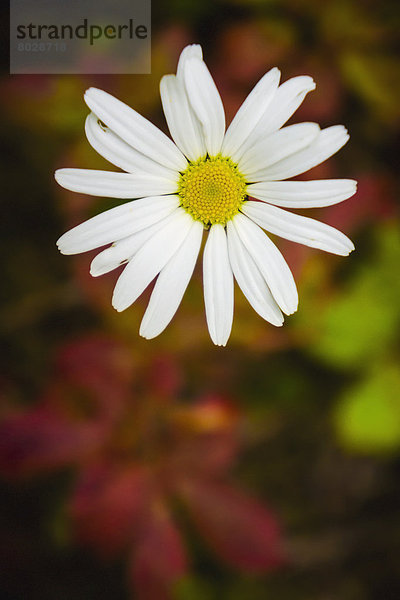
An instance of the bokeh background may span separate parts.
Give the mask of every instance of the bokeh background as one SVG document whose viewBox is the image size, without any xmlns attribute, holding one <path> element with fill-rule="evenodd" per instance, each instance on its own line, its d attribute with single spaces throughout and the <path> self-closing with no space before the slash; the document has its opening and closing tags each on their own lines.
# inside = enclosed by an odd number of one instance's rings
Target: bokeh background
<svg viewBox="0 0 400 600">
<path fill-rule="evenodd" d="M 0 464 L 2 506 L 0 520 L 1 597 L 10 600 L 118 599 L 237 600 L 397 600 L 400 596 L 400 371 L 399 367 L 400 245 L 398 198 L 400 91 L 398 35 L 400 16 L 397 2 L 295 0 L 172 0 L 153 3 L 152 75 L 144 76 L 3 76 L 0 101 L 2 105 L 2 264 Z M 299 283 L 300 308 L 279 330 L 260 320 L 236 289 L 234 326 L 227 349 L 215 348 L 208 337 L 204 314 L 200 263 L 173 323 L 158 339 L 147 342 L 137 336 L 149 292 L 124 313 L 116 314 L 109 304 L 116 273 L 93 280 L 88 273 L 91 256 L 63 257 L 56 251 L 55 240 L 71 226 L 109 206 L 111 202 L 68 192 L 56 186 L 52 174 L 57 167 L 112 168 L 90 148 L 82 130 L 87 111 L 81 96 L 89 85 L 108 90 L 166 130 L 157 88 L 162 75 L 174 71 L 182 47 L 199 42 L 221 92 L 229 121 L 260 76 L 273 66 L 281 67 L 283 79 L 310 73 L 318 84 L 291 121 L 314 120 L 325 126 L 343 122 L 350 130 L 351 140 L 339 154 L 307 174 L 307 178 L 351 177 L 360 181 L 358 195 L 337 206 L 306 212 L 346 232 L 355 242 L 357 250 L 345 259 L 277 239 Z"/>
</svg>

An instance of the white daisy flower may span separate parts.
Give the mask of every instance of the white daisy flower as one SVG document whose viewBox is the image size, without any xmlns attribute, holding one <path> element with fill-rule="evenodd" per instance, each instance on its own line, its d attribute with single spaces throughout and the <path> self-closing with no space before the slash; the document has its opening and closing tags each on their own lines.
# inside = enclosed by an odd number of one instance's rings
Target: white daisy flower
<svg viewBox="0 0 400 600">
<path fill-rule="evenodd" d="M 161 333 L 175 314 L 193 272 L 200 249 L 204 230 L 208 230 L 203 259 L 203 274 L 206 317 L 211 338 L 216 345 L 226 345 L 232 326 L 234 303 L 234 278 L 257 313 L 275 326 L 283 325 L 283 313 L 289 315 L 297 310 L 298 295 L 292 274 L 281 253 L 263 230 L 284 238 L 340 255 L 348 255 L 355 247 L 343 233 L 327 225 L 282 209 L 323 207 L 343 201 L 356 193 L 356 182 L 348 179 L 309 181 L 286 181 L 321 163 L 338 151 L 350 139 L 346 129 L 340 125 L 321 130 L 316 123 L 304 123 L 283 127 L 315 84 L 310 76 L 297 76 L 279 85 L 280 73 L 276 67 L 264 75 L 242 105 L 226 131 L 224 109 L 219 93 L 202 57 L 201 46 L 191 44 L 181 52 L 176 75 L 164 75 L 160 84 L 162 105 L 173 141 L 137 112 L 104 91 L 91 87 L 84 95 L 91 112 L 87 118 L 85 128 L 88 141 L 98 153 L 125 172 L 115 172 L 80 169 L 59 169 L 55 175 L 57 182 L 66 189 L 91 195 L 131 200 L 92 218 L 64 234 L 57 242 L 63 254 L 76 254 L 111 244 L 94 258 L 89 271 L 95 277 L 127 263 L 115 286 L 112 303 L 117 311 L 125 310 L 137 299 L 153 279 L 157 278 L 139 333 L 148 340 Z"/>
</svg>

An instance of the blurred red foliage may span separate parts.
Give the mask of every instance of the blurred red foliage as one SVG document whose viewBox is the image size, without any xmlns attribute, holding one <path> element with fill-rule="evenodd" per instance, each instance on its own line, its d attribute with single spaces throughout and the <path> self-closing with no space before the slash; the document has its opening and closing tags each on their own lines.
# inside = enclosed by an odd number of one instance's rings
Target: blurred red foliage
<svg viewBox="0 0 400 600">
<path fill-rule="evenodd" d="M 11 478 L 32 476 L 39 472 L 74 465 L 78 472 L 76 484 L 67 506 L 77 539 L 93 548 L 106 559 L 123 552 L 129 554 L 129 576 L 140 598 L 159 600 L 170 597 L 172 586 L 187 570 L 187 557 L 182 533 L 171 515 L 170 500 L 181 510 L 186 510 L 211 549 L 229 565 L 247 572 L 266 572 L 282 563 L 281 536 L 276 517 L 271 511 L 231 483 L 228 474 L 240 446 L 239 431 L 242 417 L 229 399 L 214 395 L 206 395 L 189 404 L 178 399 L 182 384 L 181 371 L 169 355 L 135 360 L 127 347 L 117 340 L 98 335 L 93 335 L 76 340 L 61 348 L 56 357 L 55 373 L 42 398 L 35 407 L 6 415 L 0 425 L 0 473 Z"/>
</svg>

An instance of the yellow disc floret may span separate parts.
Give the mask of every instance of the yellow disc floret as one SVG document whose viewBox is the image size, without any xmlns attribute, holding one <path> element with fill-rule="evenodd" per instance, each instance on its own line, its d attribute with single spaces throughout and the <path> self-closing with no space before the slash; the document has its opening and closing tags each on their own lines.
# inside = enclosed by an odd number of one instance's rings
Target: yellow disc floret
<svg viewBox="0 0 400 600">
<path fill-rule="evenodd" d="M 246 185 L 244 177 L 239 171 L 237 166 L 231 159 L 219 156 L 203 158 L 189 164 L 187 169 L 180 176 L 178 191 L 182 206 L 194 219 L 202 222 L 206 227 L 215 224 L 225 225 L 239 210 L 246 197 Z"/>
</svg>

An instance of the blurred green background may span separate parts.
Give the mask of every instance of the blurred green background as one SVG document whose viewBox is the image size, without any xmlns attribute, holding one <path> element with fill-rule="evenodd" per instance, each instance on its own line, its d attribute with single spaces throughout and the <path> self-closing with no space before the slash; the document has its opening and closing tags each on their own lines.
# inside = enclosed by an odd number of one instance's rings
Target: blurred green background
<svg viewBox="0 0 400 600">
<path fill-rule="evenodd" d="M 172 0 L 167 3 L 153 2 L 152 75 L 130 76 L 4 76 L 2 80 L 2 260 L 0 473 L 2 498 L 0 556 L 3 598 L 12 600 L 123 599 L 336 600 L 397 600 L 400 596 L 400 392 L 399 343 L 400 307 L 398 188 L 400 102 L 399 41 L 400 12 L 398 2 L 290 0 Z M 161 337 L 147 342 L 137 335 L 149 292 L 125 312 L 117 315 L 109 303 L 116 274 L 92 280 L 88 273 L 91 256 L 62 257 L 54 242 L 66 229 L 105 208 L 104 200 L 67 192 L 56 186 L 52 173 L 59 167 L 113 169 L 87 144 L 83 128 L 87 110 L 81 95 L 88 86 L 97 86 L 117 96 L 166 131 L 157 87 L 162 74 L 174 72 L 181 49 L 188 43 L 202 43 L 206 61 L 219 87 L 229 121 L 262 73 L 277 65 L 284 79 L 304 73 L 315 78 L 318 90 L 309 95 L 291 121 L 317 121 L 322 127 L 343 122 L 352 134 L 349 144 L 336 156 L 312 171 L 312 178 L 350 177 L 359 180 L 359 193 L 342 204 L 306 213 L 339 228 L 355 241 L 356 251 L 347 259 L 277 240 L 295 275 L 300 295 L 300 308 L 279 330 L 260 320 L 236 288 L 234 326 L 227 349 L 215 348 L 208 337 L 204 314 L 200 263 L 175 319 Z M 94 457 L 114 475 L 133 465 L 152 479 L 151 496 L 162 509 L 145 535 L 134 533 L 119 553 L 104 553 L 126 507 L 117 502 L 130 496 L 125 488 L 92 511 L 96 493 L 84 481 Z M 192 471 L 213 488 L 186 487 L 185 474 Z M 145 485 L 134 489 L 146 505 Z M 93 518 L 93 532 L 85 529 Z M 269 554 L 265 536 L 271 535 Z M 248 546 L 242 557 L 239 545 Z"/>
</svg>

